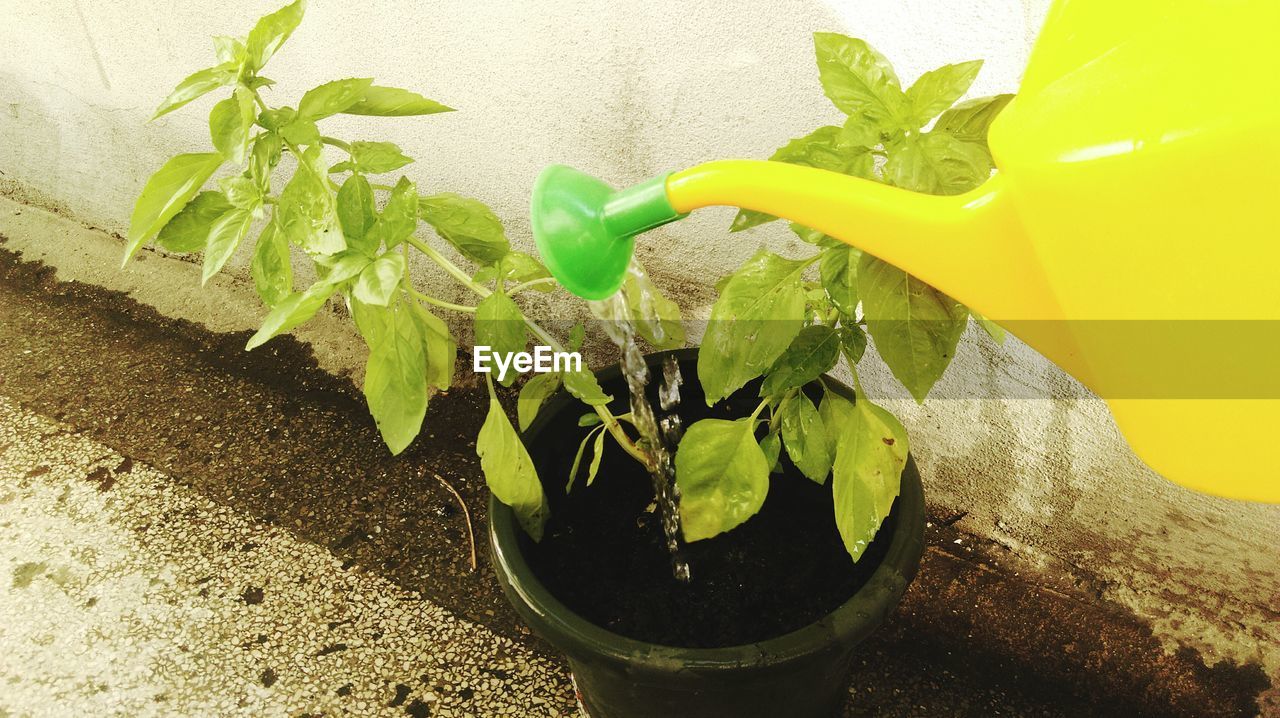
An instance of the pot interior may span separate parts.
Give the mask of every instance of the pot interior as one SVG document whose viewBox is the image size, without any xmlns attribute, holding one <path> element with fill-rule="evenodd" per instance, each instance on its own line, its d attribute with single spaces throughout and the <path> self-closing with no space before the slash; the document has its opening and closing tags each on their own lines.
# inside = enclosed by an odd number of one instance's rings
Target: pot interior
<svg viewBox="0 0 1280 718">
<path fill-rule="evenodd" d="M 553 400 L 524 437 L 550 502 L 551 516 L 540 544 L 521 533 L 521 550 L 537 579 L 568 608 L 586 620 L 619 635 L 654 644 L 690 648 L 715 648 L 755 643 L 793 632 L 830 614 L 866 584 L 887 553 L 897 516 L 897 505 L 856 565 L 844 548 L 835 523 L 829 481 L 820 486 L 800 473 L 782 451 L 779 473 L 772 474 L 763 510 L 737 528 L 714 538 L 682 545 L 693 576 L 687 584 L 676 580 L 664 541 L 649 474 L 607 436 L 598 477 L 588 487 L 585 470 L 592 457 L 594 440 L 587 445 L 572 492 L 564 493 L 577 448 L 590 429 L 577 424 L 589 408 L 565 395 Z M 682 400 L 677 410 L 686 428 L 702 418 L 734 419 L 749 415 L 757 403 L 758 380 L 709 408 L 697 379 L 695 352 L 681 352 Z M 616 368 L 600 373 L 602 388 L 615 398 L 611 408 L 616 414 L 629 411 L 629 394 Z M 655 406 L 661 354 L 648 357 L 653 378 L 648 389 Z M 815 383 L 806 390 L 816 403 L 823 390 Z M 764 437 L 766 427 L 761 425 L 757 438 Z"/>
</svg>

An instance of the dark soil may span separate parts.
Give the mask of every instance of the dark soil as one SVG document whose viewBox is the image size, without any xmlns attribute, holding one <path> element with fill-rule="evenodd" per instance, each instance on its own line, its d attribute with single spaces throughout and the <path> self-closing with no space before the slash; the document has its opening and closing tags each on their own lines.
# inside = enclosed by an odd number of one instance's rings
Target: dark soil
<svg viewBox="0 0 1280 718">
<path fill-rule="evenodd" d="M 373 571 L 464 616 L 521 639 L 528 635 L 502 596 L 487 560 L 487 492 L 473 444 L 488 405 L 487 394 L 468 371 L 459 372 L 459 383 L 447 395 L 434 396 L 422 435 L 401 455 L 392 457 L 383 445 L 360 392 L 349 378 L 332 376 L 318 368 L 309 347 L 290 336 L 278 337 L 251 353 L 242 349 L 250 332 L 214 333 L 187 321 L 165 317 L 125 295 L 76 282 L 58 281 L 50 267 L 19 261 L 0 236 L 0 393 L 43 415 L 68 424 L 137 461 L 157 467 L 207 497 L 331 549 L 349 571 Z M 447 480 L 464 499 L 475 527 L 479 568 L 471 572 L 468 527 L 461 507 L 436 477 Z M 105 492 L 127 466 L 90 477 Z M 514 406 L 513 392 L 498 390 Z"/>
<path fill-rule="evenodd" d="M 573 403 L 546 423 L 528 444 L 552 505 L 552 516 L 541 544 L 526 540 L 526 557 L 537 576 L 557 598 L 586 619 L 623 636 L 661 645 L 702 648 L 740 645 L 774 638 L 816 622 L 849 599 L 871 576 L 888 547 L 893 517 L 856 565 L 843 547 L 834 519 L 830 483 L 823 487 L 806 478 L 784 456 L 781 473 L 772 475 L 768 497 L 761 512 L 727 534 L 687 545 L 685 552 L 693 578 L 687 585 L 674 579 L 648 473 L 609 439 L 598 478 L 589 488 L 581 475 L 567 498 L 563 492 L 576 449 L 588 430 L 577 426 L 582 405 Z M 697 381 L 693 361 L 684 364 L 680 413 L 686 427 L 703 417 L 738 418 L 749 415 L 758 402 L 756 381 L 709 409 Z M 616 398 L 627 396 L 622 378 L 603 382 L 604 390 Z"/>
</svg>

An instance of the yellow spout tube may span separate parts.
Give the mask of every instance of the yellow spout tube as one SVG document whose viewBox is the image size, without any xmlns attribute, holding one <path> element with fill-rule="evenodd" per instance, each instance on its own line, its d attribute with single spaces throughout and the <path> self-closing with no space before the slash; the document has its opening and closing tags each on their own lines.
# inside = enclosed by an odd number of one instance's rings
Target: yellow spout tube
<svg viewBox="0 0 1280 718">
<path fill-rule="evenodd" d="M 673 174 L 667 178 L 666 195 L 673 209 L 682 215 L 702 207 L 724 205 L 755 210 L 791 220 L 837 239 L 903 269 L 997 323 L 1014 324 L 1017 336 L 1086 384 L 1092 387 L 1094 375 L 1067 326 L 1014 210 L 1005 178 L 998 173 L 974 190 L 959 195 L 941 196 L 918 193 L 821 169 L 771 161 L 729 160 L 705 163 Z"/>
<path fill-rule="evenodd" d="M 953 196 L 926 195 L 835 172 L 779 162 L 748 160 L 730 160 L 705 163 L 668 176 L 666 194 L 674 209 L 683 214 L 705 206 L 728 205 L 769 213 L 817 230 L 909 271 L 915 276 L 996 321 L 1057 319 L 1061 316 L 1032 257 L 998 174 L 976 190 Z"/>
</svg>

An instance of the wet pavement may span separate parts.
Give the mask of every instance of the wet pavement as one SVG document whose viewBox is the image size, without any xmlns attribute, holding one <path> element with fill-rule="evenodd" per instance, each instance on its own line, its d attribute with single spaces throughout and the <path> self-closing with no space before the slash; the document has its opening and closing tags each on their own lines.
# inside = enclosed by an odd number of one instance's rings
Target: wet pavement
<svg viewBox="0 0 1280 718">
<path fill-rule="evenodd" d="M 503 600 L 487 563 L 483 532 L 485 493 L 472 441 L 483 418 L 484 396 L 477 386 L 462 386 L 431 402 L 427 434 L 400 457 L 387 457 L 354 385 L 317 369 L 306 346 L 284 337 L 251 354 L 240 350 L 248 334 L 214 334 L 99 288 L 57 281 L 47 269 L 19 261 L 0 246 L 0 636 L 0 715 L 502 715 L 565 715 L 574 710 L 560 659 L 523 629 Z M 1144 624 L 1085 585 L 1067 585 L 1026 571 L 1005 549 L 964 533 L 953 509 L 934 507 L 925 562 L 899 613 L 869 643 L 854 673 L 847 715 L 866 716 L 1243 716 L 1259 714 L 1257 698 L 1271 683 L 1260 667 L 1222 663 L 1208 668 L 1194 651 L 1166 653 Z M 479 570 L 471 572 L 466 514 L 441 481 L 454 487 L 478 527 Z"/>
</svg>

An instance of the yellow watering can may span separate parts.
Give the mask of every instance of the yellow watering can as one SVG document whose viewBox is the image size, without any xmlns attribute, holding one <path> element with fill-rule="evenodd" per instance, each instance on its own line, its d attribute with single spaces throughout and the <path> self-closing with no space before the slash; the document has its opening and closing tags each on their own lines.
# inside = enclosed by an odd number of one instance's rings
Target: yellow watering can
<svg viewBox="0 0 1280 718">
<path fill-rule="evenodd" d="M 714 161 L 619 191 L 566 167 L 549 167 L 535 185 L 532 216 L 535 239 L 548 267 L 567 288 L 588 299 L 608 296 L 620 285 L 637 234 L 708 205 L 733 205 L 784 217 L 858 247 L 920 278 L 1002 325 L 1106 399 L 1119 426 L 1136 453 L 1164 477 L 1201 492 L 1256 501 L 1280 502 L 1280 159 L 1280 56 L 1272 51 L 1280 26 L 1278 0 L 1061 0 L 1052 7 L 1017 96 L 993 123 L 988 141 L 999 170 L 982 187 L 957 196 L 930 196 L 813 168 L 766 161 Z"/>
</svg>

